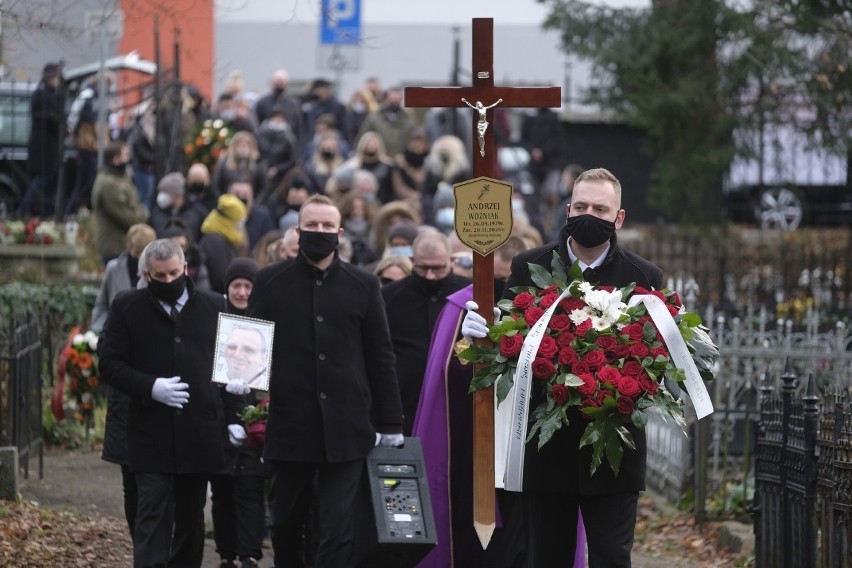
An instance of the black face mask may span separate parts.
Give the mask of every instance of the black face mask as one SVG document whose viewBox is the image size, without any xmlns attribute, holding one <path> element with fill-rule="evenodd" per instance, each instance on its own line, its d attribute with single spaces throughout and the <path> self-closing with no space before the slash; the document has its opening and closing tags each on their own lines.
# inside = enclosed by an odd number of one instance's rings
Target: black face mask
<svg viewBox="0 0 852 568">
<path fill-rule="evenodd" d="M 412 166 L 418 168 L 422 166 L 424 162 L 427 155 L 426 153 L 421 153 L 413 152 L 405 148 L 404 153 L 405 160 Z"/>
<path fill-rule="evenodd" d="M 181 274 L 178 278 L 168 283 L 152 279 L 149 280 L 148 287 L 152 294 L 157 300 L 169 303 L 172 303 L 178 300 L 186 289 L 186 274 Z"/>
<path fill-rule="evenodd" d="M 567 226 L 569 234 L 577 243 L 586 248 L 594 248 L 607 242 L 611 239 L 615 232 L 615 223 L 612 221 L 608 221 L 589 214 L 585 214 L 567 218 Z"/>
<path fill-rule="evenodd" d="M 316 231 L 309 231 L 299 230 L 299 250 L 307 259 L 313 262 L 319 262 L 331 255 L 337 248 L 339 241 L 337 232 L 331 233 Z"/>
<path fill-rule="evenodd" d="M 321 158 L 325 160 L 331 160 L 335 158 L 335 153 L 330 151 L 321 151 L 320 154 Z"/>
<path fill-rule="evenodd" d="M 187 186 L 187 191 L 194 195 L 203 195 L 207 191 L 208 187 L 205 183 L 193 183 L 188 185 Z"/>
<path fill-rule="evenodd" d="M 430 296 L 437 296 L 443 285 L 444 278 L 434 280 L 430 280 L 423 277 L 416 273 L 412 272 L 411 275 L 418 288 L 426 294 Z"/>
<path fill-rule="evenodd" d="M 282 87 L 276 87 L 274 88 L 273 89 L 273 93 L 276 98 L 277 98 L 283 95 L 286 91 L 286 89 Z"/>
</svg>

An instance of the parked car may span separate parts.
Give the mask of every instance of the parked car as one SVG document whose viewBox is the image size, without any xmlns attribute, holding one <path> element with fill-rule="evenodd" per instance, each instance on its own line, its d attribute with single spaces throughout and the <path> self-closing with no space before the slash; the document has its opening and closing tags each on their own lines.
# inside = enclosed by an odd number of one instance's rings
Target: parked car
<svg viewBox="0 0 852 568">
<path fill-rule="evenodd" d="M 812 146 L 801 132 L 790 126 L 777 126 L 765 129 L 763 143 L 753 145 L 762 148 L 762 159 L 737 159 L 732 166 L 724 193 L 729 218 L 735 222 L 754 223 L 763 228 L 793 230 L 805 225 L 840 225 L 852 222 L 852 188 L 848 174 L 850 157 Z"/>
</svg>

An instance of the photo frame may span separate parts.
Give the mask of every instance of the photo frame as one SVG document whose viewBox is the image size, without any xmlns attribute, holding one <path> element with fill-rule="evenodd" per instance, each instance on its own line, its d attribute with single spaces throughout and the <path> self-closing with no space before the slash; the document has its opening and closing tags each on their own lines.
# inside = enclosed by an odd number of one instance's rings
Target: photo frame
<svg viewBox="0 0 852 568">
<path fill-rule="evenodd" d="M 212 379 L 214 383 L 226 384 L 231 380 L 239 379 L 245 381 L 250 388 L 268 392 L 271 366 L 274 329 L 274 322 L 230 314 L 220 313 L 217 324 L 216 347 Z"/>
</svg>

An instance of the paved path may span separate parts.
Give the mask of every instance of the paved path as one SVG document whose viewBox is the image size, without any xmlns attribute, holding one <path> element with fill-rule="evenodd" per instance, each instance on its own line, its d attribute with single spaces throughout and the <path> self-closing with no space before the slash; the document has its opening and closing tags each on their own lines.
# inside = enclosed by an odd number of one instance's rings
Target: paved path
<svg viewBox="0 0 852 568">
<path fill-rule="evenodd" d="M 117 523 L 124 524 L 122 492 L 119 466 L 101 460 L 98 453 L 54 450 L 45 450 L 44 461 L 44 479 L 38 480 L 37 460 L 30 461 L 30 479 L 21 481 L 21 494 L 25 498 L 46 506 L 114 517 Z M 653 558 L 639 555 L 634 552 L 633 561 L 634 568 L 693 568 L 695 563 L 679 558 Z M 202 568 L 218 568 L 219 562 L 212 539 L 207 539 Z M 261 568 L 272 568 L 272 549 L 265 549 Z M 209 526 L 209 498 L 207 517 Z"/>
</svg>

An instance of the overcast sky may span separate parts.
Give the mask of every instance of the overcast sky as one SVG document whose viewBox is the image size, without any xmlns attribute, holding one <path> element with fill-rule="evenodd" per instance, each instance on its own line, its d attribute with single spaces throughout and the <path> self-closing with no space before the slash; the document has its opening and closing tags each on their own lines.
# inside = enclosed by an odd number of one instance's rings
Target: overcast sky
<svg viewBox="0 0 852 568">
<path fill-rule="evenodd" d="M 361 0 L 362 22 L 383 23 L 406 22 L 460 24 L 469 23 L 472 17 L 493 17 L 496 24 L 540 24 L 543 20 L 548 8 L 534 0 Z M 277 22 L 291 21 L 306 23 L 318 21 L 320 0 L 215 0 L 218 18 L 229 21 L 254 21 Z M 649 7 L 651 0 L 588 0 L 592 3 L 612 6 Z"/>
</svg>

